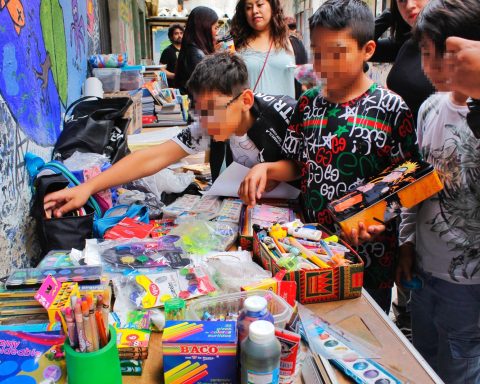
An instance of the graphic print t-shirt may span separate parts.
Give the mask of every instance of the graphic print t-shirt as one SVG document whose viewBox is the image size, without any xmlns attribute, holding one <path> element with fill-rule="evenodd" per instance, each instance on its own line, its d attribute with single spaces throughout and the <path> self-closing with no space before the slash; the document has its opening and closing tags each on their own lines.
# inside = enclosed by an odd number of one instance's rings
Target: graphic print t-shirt
<svg viewBox="0 0 480 384">
<path fill-rule="evenodd" d="M 322 96 L 317 87 L 308 91 L 300 98 L 290 124 L 282 149 L 285 156 L 301 164 L 301 187 L 303 198 L 304 215 L 307 221 L 320 223 L 333 231 L 339 231 L 327 207 L 328 203 L 344 195 L 390 165 L 409 158 L 416 158 L 418 154 L 414 125 L 411 113 L 401 97 L 392 92 L 374 84 L 364 94 L 344 104 L 332 104 Z M 396 222 L 390 222 L 382 235 L 377 236 L 373 242 L 361 244 L 357 250 L 364 260 L 367 271 L 364 278 L 364 286 L 371 288 L 387 288 L 393 285 L 397 243 L 396 236 Z"/>
</svg>

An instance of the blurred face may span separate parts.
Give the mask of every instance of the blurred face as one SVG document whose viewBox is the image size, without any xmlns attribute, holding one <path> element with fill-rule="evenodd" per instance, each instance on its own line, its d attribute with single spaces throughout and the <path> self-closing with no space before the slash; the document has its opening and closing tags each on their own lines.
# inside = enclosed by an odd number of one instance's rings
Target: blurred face
<svg viewBox="0 0 480 384">
<path fill-rule="evenodd" d="M 423 70 L 434 86 L 438 91 L 443 92 L 450 91 L 450 85 L 448 81 L 449 77 L 449 71 L 447 62 L 441 54 L 437 50 L 432 40 L 425 36 L 420 44 L 422 56 L 422 66 Z"/>
<path fill-rule="evenodd" d="M 428 2 L 430 0 L 396 0 L 399 11 L 404 21 L 412 27 L 413 26 L 418 15 L 422 10 Z"/>
<path fill-rule="evenodd" d="M 181 44 L 183 36 L 183 31 L 180 29 L 175 29 L 173 33 L 172 39 L 172 43 L 175 44 Z"/>
<path fill-rule="evenodd" d="M 210 91 L 194 95 L 194 99 L 193 112 L 195 116 L 199 121 L 202 128 L 217 141 L 224 141 L 234 134 L 239 126 L 242 116 L 242 112 L 251 108 L 244 103 L 244 93 L 249 91 L 240 92 L 232 96 L 228 96 L 216 91 Z"/>
<path fill-rule="evenodd" d="M 247 21 L 250 26 L 256 31 L 260 32 L 265 30 L 269 28 L 270 23 L 272 16 L 272 11 L 270 3 L 266 0 L 246 0 L 245 5 L 245 12 Z"/>
<path fill-rule="evenodd" d="M 364 47 L 359 48 L 357 41 L 351 35 L 350 29 L 346 29 L 337 31 L 324 28 L 315 28 L 311 35 L 311 47 L 314 59 L 313 68 L 318 77 L 326 81 L 326 87 L 330 90 L 343 90 L 354 82 L 363 72 L 363 65 L 373 54 L 376 44 L 372 41 L 368 42 Z"/>
<path fill-rule="evenodd" d="M 212 26 L 212 32 L 213 44 L 215 45 L 217 42 L 218 34 L 220 27 L 219 23 L 217 20 Z"/>
</svg>

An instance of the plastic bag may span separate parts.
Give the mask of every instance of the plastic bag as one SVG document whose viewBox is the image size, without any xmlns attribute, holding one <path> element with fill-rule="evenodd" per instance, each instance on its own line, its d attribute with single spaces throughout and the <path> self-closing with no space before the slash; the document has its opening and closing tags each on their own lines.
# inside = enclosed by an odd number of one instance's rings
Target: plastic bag
<svg viewBox="0 0 480 384">
<path fill-rule="evenodd" d="M 164 192 L 169 193 L 181 193 L 194 181 L 195 177 L 192 172 L 182 173 L 176 173 L 169 169 L 164 169 L 155 174 L 142 179 L 148 186 L 151 192 L 159 196 Z"/>
<path fill-rule="evenodd" d="M 242 286 L 251 285 L 255 284 L 265 279 L 272 277 L 272 273 L 264 269 L 253 261 L 250 252 L 244 251 L 233 252 L 217 253 L 207 256 L 206 260 L 206 264 L 209 272 L 223 293 L 237 292 L 240 291 Z"/>
<path fill-rule="evenodd" d="M 151 218 L 156 218 L 160 217 L 162 213 L 162 209 L 164 205 L 162 201 L 158 199 L 156 195 L 152 193 L 148 192 L 143 192 L 139 190 L 131 190 L 122 188 L 118 190 L 118 196 L 117 201 L 119 205 L 123 205 L 140 204 L 147 206 L 149 210 L 149 214 Z"/>
<path fill-rule="evenodd" d="M 238 232 L 238 225 L 233 223 L 221 222 L 212 222 L 192 219 L 194 220 L 182 222 L 177 228 L 169 232 L 173 235 L 178 235 L 180 238 L 179 244 L 185 251 L 189 253 L 202 255 L 214 251 L 223 251 L 229 248 L 235 242 Z"/>
</svg>

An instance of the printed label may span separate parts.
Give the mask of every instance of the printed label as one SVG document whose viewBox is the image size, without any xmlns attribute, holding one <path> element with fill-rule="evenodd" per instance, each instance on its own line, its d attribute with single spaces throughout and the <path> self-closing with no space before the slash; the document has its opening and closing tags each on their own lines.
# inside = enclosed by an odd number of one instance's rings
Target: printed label
<svg viewBox="0 0 480 384">
<path fill-rule="evenodd" d="M 275 369 L 275 370 L 267 372 L 256 372 L 251 370 L 247 370 L 247 383 L 250 384 L 278 384 L 279 382 L 279 368 Z"/>
</svg>

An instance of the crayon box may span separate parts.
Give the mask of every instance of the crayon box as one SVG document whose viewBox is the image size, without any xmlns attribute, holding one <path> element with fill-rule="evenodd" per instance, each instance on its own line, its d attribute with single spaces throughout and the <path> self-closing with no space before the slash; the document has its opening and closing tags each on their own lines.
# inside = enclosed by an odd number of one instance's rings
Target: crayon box
<svg viewBox="0 0 480 384">
<path fill-rule="evenodd" d="M 192 384 L 196 383 L 201 384 L 211 383 L 222 384 L 232 384 L 237 383 L 237 330 L 235 321 L 167 321 L 164 330 L 162 341 L 165 384 Z"/>
</svg>

